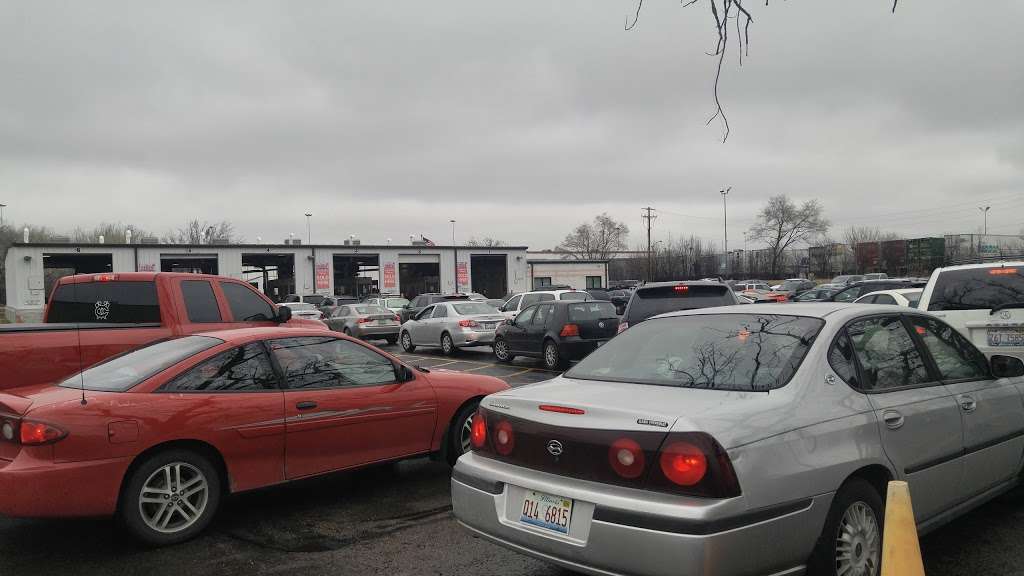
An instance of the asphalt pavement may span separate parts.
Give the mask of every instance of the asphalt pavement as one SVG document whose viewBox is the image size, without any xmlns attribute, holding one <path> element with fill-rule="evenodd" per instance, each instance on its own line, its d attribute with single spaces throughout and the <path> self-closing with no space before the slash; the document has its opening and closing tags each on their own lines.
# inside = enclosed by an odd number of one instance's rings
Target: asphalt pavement
<svg viewBox="0 0 1024 576">
<path fill-rule="evenodd" d="M 568 576 L 572 573 L 517 554 L 469 535 L 452 518 L 449 491 L 449 469 L 443 464 L 424 458 L 324 477 L 229 497 L 209 531 L 191 542 L 165 549 L 147 549 L 134 546 L 109 519 L 65 520 L 17 520 L 0 517 L 0 576 L 21 575 L 129 576 L 236 575 L 397 575 Z M 921 540 L 927 573 L 931 576 L 1024 574 L 1024 488 L 1007 494 Z M 504 377 L 515 386 L 543 380 L 553 376 L 532 360 L 517 360 L 513 366 L 495 366 L 485 348 L 447 359 L 428 349 L 404 357 L 409 363 Z"/>
</svg>

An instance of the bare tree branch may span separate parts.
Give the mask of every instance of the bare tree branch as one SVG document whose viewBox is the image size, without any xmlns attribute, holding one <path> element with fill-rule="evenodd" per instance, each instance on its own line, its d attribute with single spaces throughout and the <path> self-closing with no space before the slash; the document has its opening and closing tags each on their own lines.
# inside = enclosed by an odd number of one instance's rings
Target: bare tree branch
<svg viewBox="0 0 1024 576">
<path fill-rule="evenodd" d="M 643 0 L 639 0 L 634 18 L 633 25 L 629 24 L 629 19 L 627 15 L 626 19 L 625 30 L 628 31 L 632 29 L 637 23 L 639 18 L 639 14 L 642 8 Z"/>
</svg>

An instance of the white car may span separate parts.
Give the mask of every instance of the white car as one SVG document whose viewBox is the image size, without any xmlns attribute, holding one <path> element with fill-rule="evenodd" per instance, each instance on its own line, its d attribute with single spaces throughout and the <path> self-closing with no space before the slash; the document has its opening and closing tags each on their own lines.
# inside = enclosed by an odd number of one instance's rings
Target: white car
<svg viewBox="0 0 1024 576">
<path fill-rule="evenodd" d="M 920 309 L 929 311 L 954 327 L 965 336 L 987 356 L 998 354 L 1014 356 L 1024 359 L 1024 261 L 1014 261 L 944 267 L 936 269 L 932 274 L 925 288 L 919 305 Z"/>
<path fill-rule="evenodd" d="M 578 300 L 582 301 L 593 300 L 593 297 L 587 291 L 580 291 L 573 289 L 559 289 L 555 290 L 542 290 L 532 291 L 517 295 L 508 299 L 499 310 L 504 314 L 505 318 L 510 320 L 516 317 L 520 311 L 537 302 L 555 300 Z"/>
<path fill-rule="evenodd" d="M 854 300 L 854 303 L 869 304 L 880 304 L 897 305 L 906 307 L 917 308 L 919 302 L 923 293 L 923 289 L 904 289 L 884 290 L 872 292 L 864 295 Z"/>
</svg>

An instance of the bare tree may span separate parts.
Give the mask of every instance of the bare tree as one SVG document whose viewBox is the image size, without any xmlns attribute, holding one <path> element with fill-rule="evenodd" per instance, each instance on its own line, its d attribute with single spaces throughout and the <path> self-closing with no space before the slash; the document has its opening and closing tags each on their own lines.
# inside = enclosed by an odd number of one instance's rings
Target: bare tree
<svg viewBox="0 0 1024 576">
<path fill-rule="evenodd" d="M 131 230 L 132 234 L 133 242 L 137 242 L 141 238 L 151 236 L 151 234 L 142 228 L 131 224 L 119 223 L 110 223 L 104 222 L 91 229 L 76 228 L 71 235 L 72 241 L 82 243 L 93 243 L 98 242 L 100 237 L 103 237 L 105 243 L 123 244 L 128 242 L 126 231 Z"/>
<path fill-rule="evenodd" d="M 614 251 L 625 249 L 629 230 L 625 223 L 615 220 L 606 213 L 602 213 L 594 218 L 593 222 L 579 224 L 563 241 L 555 250 L 565 252 L 568 258 L 581 260 L 608 259 Z"/>
<path fill-rule="evenodd" d="M 502 247 L 509 246 L 507 242 L 489 237 L 485 237 L 480 239 L 473 237 L 466 242 L 466 246 L 479 247 Z"/>
<path fill-rule="evenodd" d="M 784 194 L 771 197 L 758 215 L 757 220 L 749 231 L 750 238 L 764 242 L 769 247 L 771 258 L 770 273 L 774 276 L 778 271 L 784 252 L 792 246 L 808 242 L 817 237 L 824 235 L 829 230 L 829 221 L 824 217 L 822 206 L 815 200 L 808 200 L 798 207 Z"/>
<path fill-rule="evenodd" d="M 216 242 L 239 243 L 242 239 L 236 236 L 233 224 L 227 220 L 212 223 L 193 218 L 186 221 L 184 226 L 167 234 L 164 239 L 165 242 L 173 244 L 192 244 L 196 245 L 211 244 Z"/>
<path fill-rule="evenodd" d="M 852 247 L 862 243 L 873 242 L 878 242 L 902 239 L 899 234 L 892 232 L 883 232 L 879 227 L 861 226 L 852 226 L 845 229 L 844 234 L 844 239 L 847 244 Z"/>
<path fill-rule="evenodd" d="M 705 124 L 709 124 L 717 118 L 721 120 L 723 131 L 723 143 L 729 137 L 730 127 L 719 97 L 719 87 L 723 63 L 730 39 L 730 29 L 732 27 L 740 66 L 743 62 L 743 57 L 749 54 L 750 26 L 753 22 L 753 16 L 744 5 L 745 0 L 707 0 L 714 23 L 717 36 L 715 51 L 706 53 L 718 59 L 713 87 L 713 91 L 716 110 Z M 644 0 L 638 0 L 632 23 L 627 15 L 624 29 L 628 31 L 635 28 L 639 20 Z M 680 0 L 684 8 L 703 2 L 700 0 Z M 894 0 L 892 10 L 894 14 L 899 0 Z M 769 0 L 765 0 L 766 7 Z"/>
</svg>

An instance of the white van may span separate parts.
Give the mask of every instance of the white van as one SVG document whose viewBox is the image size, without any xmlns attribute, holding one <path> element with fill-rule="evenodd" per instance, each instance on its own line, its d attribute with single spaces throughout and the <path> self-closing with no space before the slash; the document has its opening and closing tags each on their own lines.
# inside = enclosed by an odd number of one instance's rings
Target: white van
<svg viewBox="0 0 1024 576">
<path fill-rule="evenodd" d="M 936 269 L 932 274 L 925 288 L 918 307 L 931 312 L 957 329 L 987 356 L 995 354 L 1011 355 L 1024 359 L 1024 261 L 1015 261 L 955 266 Z"/>
<path fill-rule="evenodd" d="M 574 289 L 554 289 L 552 290 L 536 290 L 513 296 L 506 301 L 499 309 L 508 320 L 515 318 L 521 310 L 535 303 L 543 301 L 562 300 L 578 300 L 583 301 L 594 300 L 587 291 L 578 291 Z"/>
</svg>

